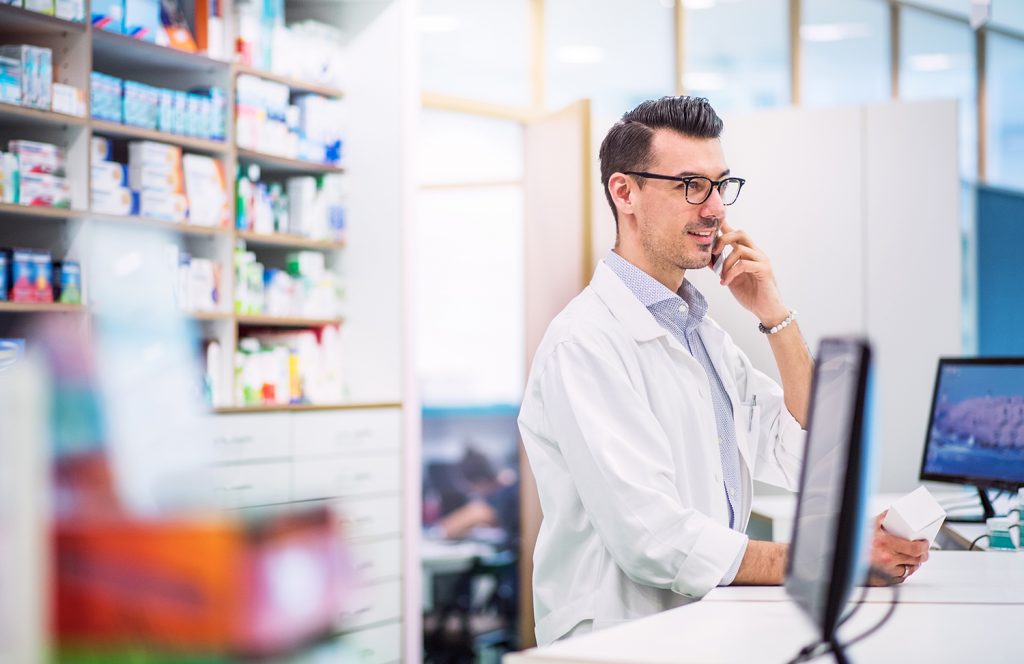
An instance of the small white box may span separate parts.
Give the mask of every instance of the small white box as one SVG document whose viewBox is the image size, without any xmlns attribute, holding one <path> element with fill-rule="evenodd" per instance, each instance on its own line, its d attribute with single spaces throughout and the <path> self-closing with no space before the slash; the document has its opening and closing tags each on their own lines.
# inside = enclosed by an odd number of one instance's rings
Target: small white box
<svg viewBox="0 0 1024 664">
<path fill-rule="evenodd" d="M 188 211 L 187 201 L 184 195 L 175 193 L 147 190 L 139 193 L 139 214 L 144 217 L 157 220 L 172 222 L 183 222 L 187 219 Z"/>
<path fill-rule="evenodd" d="M 180 171 L 182 152 L 180 147 L 151 141 L 139 141 L 129 143 L 129 168 L 159 168 L 172 169 Z"/>
<path fill-rule="evenodd" d="M 133 161 L 128 172 L 128 186 L 134 191 L 156 191 L 174 193 L 184 193 L 181 171 L 159 167 L 137 167 Z"/>
<path fill-rule="evenodd" d="M 119 163 L 106 161 L 100 161 L 98 162 L 93 162 L 91 168 L 91 179 L 90 186 L 93 191 L 98 191 L 113 192 L 126 186 L 126 170 L 124 165 Z"/>
<path fill-rule="evenodd" d="M 120 215 L 125 216 L 132 214 L 133 210 L 133 200 L 132 193 L 125 187 L 117 187 L 110 190 L 104 190 L 92 189 L 91 194 L 91 211 L 100 214 Z"/>
<path fill-rule="evenodd" d="M 926 488 L 922 486 L 894 502 L 890 507 L 882 524 L 886 531 L 898 537 L 911 541 L 925 539 L 932 544 L 947 514 Z"/>
</svg>

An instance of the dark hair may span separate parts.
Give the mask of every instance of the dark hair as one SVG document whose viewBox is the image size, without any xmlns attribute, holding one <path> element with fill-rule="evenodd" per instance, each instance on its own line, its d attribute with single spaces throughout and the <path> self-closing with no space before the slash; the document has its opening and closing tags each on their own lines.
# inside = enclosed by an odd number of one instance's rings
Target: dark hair
<svg viewBox="0 0 1024 664">
<path fill-rule="evenodd" d="M 470 443 L 465 450 L 464 455 L 459 465 L 464 477 L 468 482 L 475 483 L 488 483 L 496 481 L 496 474 L 488 457 L 477 449 Z"/>
<path fill-rule="evenodd" d="M 651 142 L 655 130 L 665 128 L 693 138 L 709 139 L 720 138 L 723 126 L 722 121 L 706 98 L 686 96 L 667 96 L 656 100 L 647 100 L 626 113 L 609 130 L 600 146 L 601 180 L 606 197 L 614 215 L 617 227 L 617 211 L 608 187 L 610 176 L 617 172 L 646 170 L 651 159 Z M 642 187 L 643 179 L 637 182 Z"/>
</svg>

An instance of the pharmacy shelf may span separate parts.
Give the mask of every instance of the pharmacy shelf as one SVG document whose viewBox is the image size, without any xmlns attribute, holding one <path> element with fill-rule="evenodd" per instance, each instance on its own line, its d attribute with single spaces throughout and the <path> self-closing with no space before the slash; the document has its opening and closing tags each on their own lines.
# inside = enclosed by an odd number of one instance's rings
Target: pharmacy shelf
<svg viewBox="0 0 1024 664">
<path fill-rule="evenodd" d="M 31 123 L 54 126 L 84 126 L 87 122 L 86 118 L 4 103 L 0 103 L 0 123 L 7 125 Z"/>
<path fill-rule="evenodd" d="M 333 173 L 341 173 L 345 171 L 343 167 L 303 160 L 292 159 L 268 154 L 240 147 L 237 152 L 239 162 L 253 163 L 259 165 L 264 172 L 272 174 Z"/>
<path fill-rule="evenodd" d="M 91 30 L 93 49 L 93 68 L 97 71 L 130 78 L 135 76 L 142 80 L 155 71 L 171 71 L 194 75 L 227 72 L 230 66 L 230 62 L 217 60 L 198 54 L 158 45 L 101 29 Z M 130 76 L 127 72 L 135 72 Z"/>
<path fill-rule="evenodd" d="M 296 404 L 274 405 L 261 405 L 226 407 L 213 408 L 213 412 L 220 414 L 235 414 L 269 412 L 298 412 L 381 409 L 394 409 L 401 408 L 403 404 L 399 402 L 392 403 L 361 403 L 339 404 Z"/>
<path fill-rule="evenodd" d="M 305 81 L 240 64 L 235 64 L 235 74 L 246 74 L 258 77 L 265 80 L 280 83 L 287 86 L 294 92 L 301 93 L 305 92 L 317 94 L 332 98 L 342 98 L 345 94 L 341 89 Z"/>
<path fill-rule="evenodd" d="M 163 229 L 176 233 L 203 236 L 218 236 L 229 237 L 233 234 L 232 229 L 225 227 L 214 227 L 164 221 L 138 216 L 125 216 L 76 211 L 71 215 L 86 219 L 105 222 L 144 226 L 149 227 Z"/>
<path fill-rule="evenodd" d="M 275 327 L 304 329 L 305 328 L 318 328 L 330 325 L 339 325 L 343 322 L 341 318 L 329 319 L 324 319 L 293 317 L 285 317 L 254 315 L 239 315 L 235 317 L 239 326 L 256 327 Z"/>
<path fill-rule="evenodd" d="M 342 249 L 347 245 L 342 241 L 313 239 L 300 236 L 284 234 L 266 234 L 247 231 L 238 231 L 236 236 L 251 245 L 271 247 L 282 247 L 332 251 Z"/>
<path fill-rule="evenodd" d="M 11 313 L 73 313 L 77 314 L 84 313 L 87 309 L 82 305 L 78 305 L 54 303 L 33 303 L 11 302 L 0 302 L 0 314 Z"/>
<path fill-rule="evenodd" d="M 182 312 L 185 317 L 196 321 L 205 322 L 232 321 L 235 317 L 233 313 L 229 311 L 195 311 L 193 312 Z"/>
<path fill-rule="evenodd" d="M 63 208 L 58 208 L 38 206 L 33 206 L 5 203 L 0 203 L 0 217 L 49 219 L 56 220 L 65 220 L 76 217 L 84 213 L 82 211 Z"/>
<path fill-rule="evenodd" d="M 222 155 L 230 151 L 230 146 L 227 142 L 202 139 L 126 125 L 112 122 L 94 119 L 91 123 L 94 132 L 108 137 L 147 140 L 176 145 L 188 150 L 217 155 Z"/>
<path fill-rule="evenodd" d="M 11 5 L 0 4 L 0 32 L 5 34 L 16 33 L 20 35 L 32 34 L 37 35 L 63 35 L 69 33 L 84 34 L 87 29 L 86 23 L 69 21 Z"/>
</svg>

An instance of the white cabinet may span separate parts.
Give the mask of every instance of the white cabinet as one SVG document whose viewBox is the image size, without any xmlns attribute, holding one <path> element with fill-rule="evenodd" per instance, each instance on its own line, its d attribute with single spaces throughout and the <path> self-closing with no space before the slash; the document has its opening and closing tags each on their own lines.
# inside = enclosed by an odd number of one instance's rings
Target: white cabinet
<svg viewBox="0 0 1024 664">
<path fill-rule="evenodd" d="M 401 419 L 399 413 L 393 409 L 335 412 L 320 412 L 308 413 L 292 419 L 292 438 L 295 456 L 327 456 L 400 450 L 401 444 Z"/>
<path fill-rule="evenodd" d="M 296 459 L 293 464 L 293 494 L 295 500 L 305 500 L 368 495 L 399 492 L 401 484 L 401 457 L 396 452 L 381 456 L 360 456 L 317 459 Z"/>
<path fill-rule="evenodd" d="M 219 463 L 263 459 L 289 459 L 292 454 L 292 442 L 290 420 L 290 415 L 286 413 L 262 413 L 215 417 L 210 418 L 210 425 L 214 460 Z"/>
<path fill-rule="evenodd" d="M 218 466 L 212 469 L 215 497 L 221 507 L 227 509 L 283 503 L 291 501 L 290 476 L 290 464 L 286 461 L 281 462 L 251 463 Z"/>
<path fill-rule="evenodd" d="M 395 580 L 357 587 L 352 592 L 339 618 L 337 626 L 339 630 L 350 631 L 384 622 L 399 619 L 401 612 L 402 580 Z"/>
<path fill-rule="evenodd" d="M 398 535 L 401 531 L 401 500 L 398 495 L 373 498 L 338 499 L 333 505 L 333 511 L 347 539 L 354 539 L 392 535 Z"/>
<path fill-rule="evenodd" d="M 390 538 L 384 540 L 350 543 L 349 548 L 356 577 L 364 585 L 398 577 L 402 574 L 402 547 L 400 538 Z"/>
<path fill-rule="evenodd" d="M 402 635 L 402 623 L 394 623 L 347 634 L 338 639 L 345 656 L 341 661 L 362 664 L 391 664 L 401 661 Z"/>
</svg>

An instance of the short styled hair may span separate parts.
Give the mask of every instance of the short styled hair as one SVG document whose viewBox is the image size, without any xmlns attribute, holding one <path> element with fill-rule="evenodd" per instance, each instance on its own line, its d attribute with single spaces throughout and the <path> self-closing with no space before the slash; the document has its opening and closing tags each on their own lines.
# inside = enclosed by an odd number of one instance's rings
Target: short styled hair
<svg viewBox="0 0 1024 664">
<path fill-rule="evenodd" d="M 704 139 L 720 138 L 723 127 L 722 121 L 706 98 L 687 96 L 667 96 L 659 99 L 645 101 L 626 113 L 609 130 L 602 142 L 599 153 L 601 169 L 601 180 L 607 200 L 612 210 L 617 226 L 618 216 L 608 185 L 611 175 L 617 172 L 644 171 L 652 160 L 651 145 L 654 132 L 658 129 L 670 129 L 688 137 Z M 641 178 L 637 184 L 642 187 L 644 182 Z"/>
</svg>

